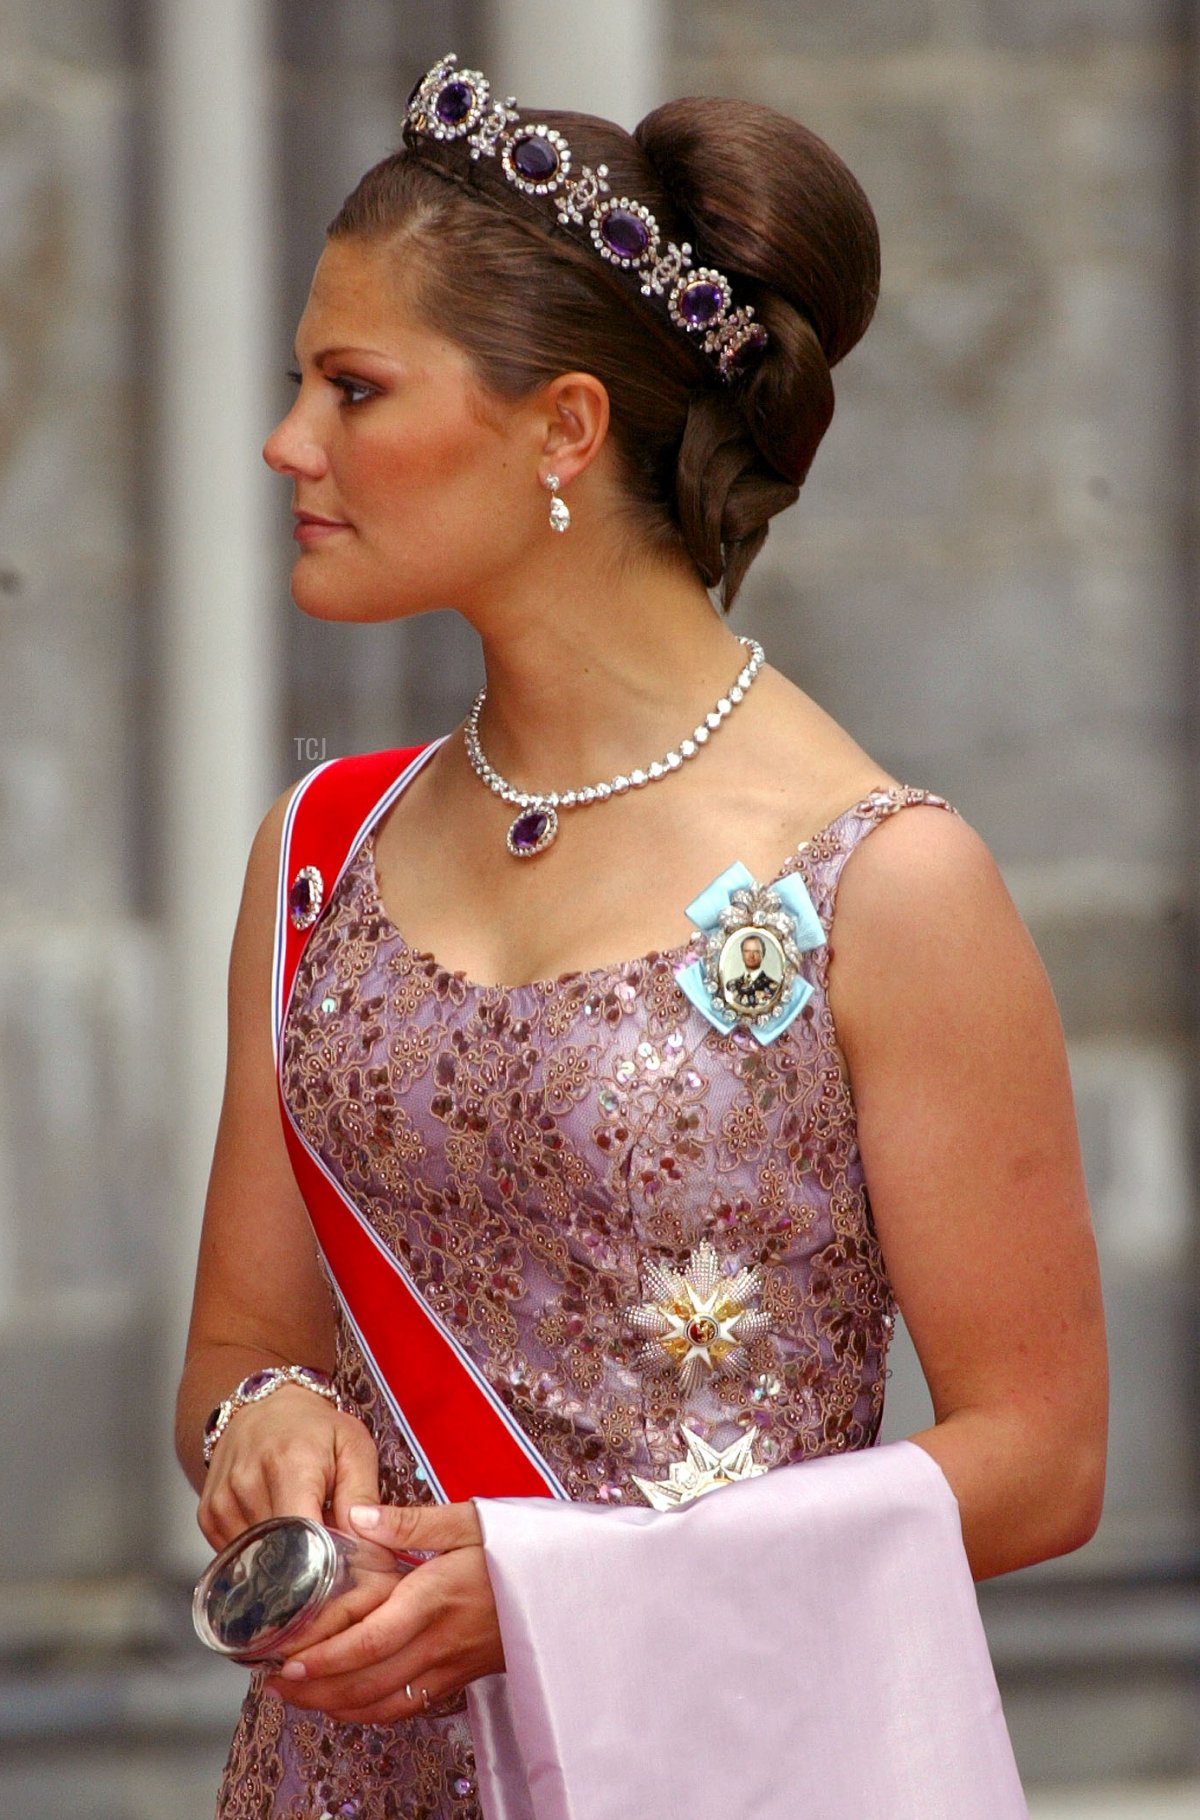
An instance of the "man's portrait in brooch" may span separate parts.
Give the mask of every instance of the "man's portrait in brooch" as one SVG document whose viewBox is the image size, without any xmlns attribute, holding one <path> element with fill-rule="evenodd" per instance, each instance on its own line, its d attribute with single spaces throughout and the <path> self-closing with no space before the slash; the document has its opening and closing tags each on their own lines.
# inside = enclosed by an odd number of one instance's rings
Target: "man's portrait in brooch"
<svg viewBox="0 0 1200 1820">
<path fill-rule="evenodd" d="M 781 944 L 770 931 L 755 927 L 743 927 L 728 938 L 722 950 L 718 967 L 722 996 L 729 1009 L 735 1012 L 762 1011 L 771 1009 L 777 1003 L 783 988 L 785 963 Z"/>
</svg>

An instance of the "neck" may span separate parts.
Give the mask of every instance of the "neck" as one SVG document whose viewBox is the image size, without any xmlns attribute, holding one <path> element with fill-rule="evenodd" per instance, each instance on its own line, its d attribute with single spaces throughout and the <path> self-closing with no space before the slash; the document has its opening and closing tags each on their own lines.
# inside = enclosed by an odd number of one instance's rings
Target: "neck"
<svg viewBox="0 0 1200 1820">
<path fill-rule="evenodd" d="M 646 765 L 685 738 L 733 682 L 748 653 L 715 609 L 691 567 L 660 563 L 613 574 L 611 564 L 598 585 L 596 569 L 581 550 L 550 563 L 550 573 L 490 600 L 486 625 L 481 625 L 487 696 L 480 718 L 480 743 L 491 765 L 520 790 L 565 790 Z"/>
</svg>

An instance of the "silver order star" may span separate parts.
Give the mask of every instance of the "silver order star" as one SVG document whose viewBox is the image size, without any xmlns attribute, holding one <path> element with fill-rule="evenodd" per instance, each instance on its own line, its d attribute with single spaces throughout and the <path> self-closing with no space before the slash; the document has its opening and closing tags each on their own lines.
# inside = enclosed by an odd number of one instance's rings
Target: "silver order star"
<svg viewBox="0 0 1200 1820">
<path fill-rule="evenodd" d="M 678 1367 L 682 1392 L 689 1395 L 711 1375 L 731 1376 L 750 1365 L 745 1344 L 771 1330 L 771 1316 L 750 1306 L 762 1290 L 762 1273 L 757 1264 L 726 1276 L 715 1248 L 706 1239 L 692 1251 L 686 1268 L 680 1273 L 651 1260 L 645 1267 L 645 1282 L 650 1299 L 628 1311 L 629 1327 L 645 1342 L 632 1361 L 637 1367 L 663 1368 L 672 1363 Z"/>
<path fill-rule="evenodd" d="M 757 1437 L 757 1431 L 748 1431 L 723 1451 L 717 1450 L 686 1426 L 680 1427 L 687 1449 L 686 1459 L 672 1464 L 665 1481 L 649 1481 L 632 1474 L 634 1481 L 654 1510 L 673 1509 L 710 1491 L 735 1482 L 764 1474 L 769 1468 L 752 1459 L 752 1450 Z"/>
</svg>

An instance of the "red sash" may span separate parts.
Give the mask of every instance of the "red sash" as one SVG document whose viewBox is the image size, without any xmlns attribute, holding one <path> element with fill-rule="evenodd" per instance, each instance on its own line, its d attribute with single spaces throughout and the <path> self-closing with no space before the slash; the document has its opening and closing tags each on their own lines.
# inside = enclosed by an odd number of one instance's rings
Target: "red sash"
<svg viewBox="0 0 1200 1820">
<path fill-rule="evenodd" d="M 376 752 L 329 761 L 301 780 L 289 804 L 282 837 L 273 982 L 273 1026 L 281 1117 L 292 1166 L 341 1305 L 389 1408 L 440 1501 L 455 1502 L 474 1496 L 568 1496 L 458 1338 L 426 1302 L 402 1264 L 386 1247 L 298 1126 L 284 1097 L 282 1078 L 282 1033 L 299 961 L 312 927 L 298 929 L 289 911 L 289 893 L 300 870 L 311 866 L 320 874 L 323 904 L 327 904 L 362 840 L 440 743 Z"/>
</svg>

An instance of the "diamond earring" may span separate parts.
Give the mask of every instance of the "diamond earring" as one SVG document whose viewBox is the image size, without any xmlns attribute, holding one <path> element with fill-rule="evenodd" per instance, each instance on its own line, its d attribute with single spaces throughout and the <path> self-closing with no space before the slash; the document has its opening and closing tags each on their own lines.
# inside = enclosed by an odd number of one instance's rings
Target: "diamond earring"
<svg viewBox="0 0 1200 1820">
<path fill-rule="evenodd" d="M 549 516 L 550 527 L 556 532 L 565 533 L 571 526 L 571 514 L 567 503 L 557 495 L 561 483 L 557 474 L 546 475 L 543 483 L 554 496 L 550 501 Z"/>
</svg>

